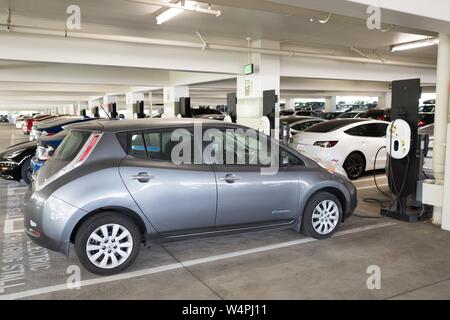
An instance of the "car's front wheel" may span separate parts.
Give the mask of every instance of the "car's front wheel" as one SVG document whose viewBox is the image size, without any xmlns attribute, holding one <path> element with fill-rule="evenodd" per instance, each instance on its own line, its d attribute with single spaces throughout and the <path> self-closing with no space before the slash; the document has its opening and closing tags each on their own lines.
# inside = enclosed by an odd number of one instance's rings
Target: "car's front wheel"
<svg viewBox="0 0 450 320">
<path fill-rule="evenodd" d="M 123 271 L 133 263 L 139 251 L 141 245 L 142 235 L 137 225 L 129 218 L 123 215 L 112 212 L 103 212 L 94 215 L 83 222 L 76 234 L 75 241 L 75 249 L 78 257 L 83 266 L 90 271 L 96 274 L 103 275 L 109 275 L 119 273 Z"/>
<path fill-rule="evenodd" d="M 21 175 L 21 177 L 24 181 L 27 184 L 31 184 L 32 180 L 32 178 L 33 170 L 31 166 L 31 158 L 29 158 L 23 163 L 20 171 Z"/>
<path fill-rule="evenodd" d="M 325 239 L 331 236 L 335 233 L 341 222 L 343 213 L 342 206 L 338 198 L 334 195 L 328 192 L 318 192 L 309 199 L 304 211 L 302 221 L 302 232 L 304 235 L 318 239 Z"/>
</svg>

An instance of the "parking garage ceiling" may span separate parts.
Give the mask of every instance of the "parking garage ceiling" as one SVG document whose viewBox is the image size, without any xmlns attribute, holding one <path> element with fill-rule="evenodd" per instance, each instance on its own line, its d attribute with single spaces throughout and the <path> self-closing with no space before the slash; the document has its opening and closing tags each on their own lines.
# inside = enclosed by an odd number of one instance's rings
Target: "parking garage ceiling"
<svg viewBox="0 0 450 320">
<path fill-rule="evenodd" d="M 369 57 L 380 57 L 414 63 L 434 64 L 436 60 L 436 46 L 392 54 L 389 49 L 392 44 L 420 39 L 435 34 L 434 32 L 393 25 L 383 25 L 387 32 L 368 30 L 364 20 L 357 17 L 333 13 L 325 24 L 317 21 L 328 18 L 328 12 L 316 8 L 308 1 L 308 8 L 301 8 L 288 1 L 225 1 L 219 0 L 209 1 L 215 9 L 221 10 L 222 14 L 218 17 L 189 12 L 185 12 L 179 17 L 161 25 L 156 24 L 156 16 L 163 8 L 138 1 L 118 0 L 81 0 L 76 3 L 82 8 L 82 31 L 101 34 L 133 36 L 200 43 L 197 31 L 210 43 L 230 44 L 244 47 L 248 45 L 248 39 L 263 39 L 279 41 L 283 50 L 292 50 L 310 53 L 353 56 L 361 58 L 361 53 Z M 87 66 L 80 64 L 71 64 L 32 62 L 0 60 L 0 69 L 16 75 L 15 83 L 25 83 L 22 89 L 19 84 L 10 90 L 4 84 L 0 86 L 2 107 L 13 102 L 18 106 L 22 100 L 27 103 L 36 98 L 35 104 L 40 105 L 54 101 L 72 103 L 77 99 L 89 99 L 107 94 L 123 93 L 127 90 L 133 91 L 159 89 L 168 83 L 171 71 L 142 68 L 121 68 L 109 66 Z M 18 0 L 0 0 L 0 19 L 2 24 L 6 23 L 8 15 L 8 8 L 11 9 L 11 25 L 47 28 L 63 32 L 66 17 L 64 12 L 71 1 L 45 0 L 34 1 Z M 287 80 L 282 80 L 281 85 L 282 92 L 289 96 L 305 93 L 327 94 L 327 89 L 315 88 L 297 88 L 283 87 Z M 224 96 L 219 100 L 217 90 L 214 94 L 199 87 L 192 92 L 206 101 L 209 94 L 210 101 L 224 100 Z M 201 74 L 207 80 L 195 80 L 192 84 L 229 79 L 231 74 Z M 43 66 L 58 76 L 48 79 L 37 79 L 36 75 L 42 75 L 39 71 Z M 95 80 L 90 80 L 89 73 L 104 74 L 104 78 L 96 76 Z M 39 90 L 30 89 L 33 83 L 39 84 Z M 57 89 L 57 85 L 66 86 L 64 90 Z M 229 91 L 234 86 L 228 86 L 222 92 Z M 63 71 L 68 68 L 73 71 L 68 74 Z M 356 87 L 354 91 L 367 92 Z M 339 88 L 329 92 L 340 92 Z M 30 76 L 34 69 L 35 76 Z M 241 59 L 245 62 L 245 54 Z"/>
</svg>

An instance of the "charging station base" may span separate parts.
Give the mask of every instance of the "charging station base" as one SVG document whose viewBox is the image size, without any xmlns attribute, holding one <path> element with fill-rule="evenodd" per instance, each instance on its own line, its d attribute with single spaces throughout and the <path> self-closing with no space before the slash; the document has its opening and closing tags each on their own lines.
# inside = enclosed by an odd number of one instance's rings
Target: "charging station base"
<svg viewBox="0 0 450 320">
<path fill-rule="evenodd" d="M 380 215 L 386 217 L 397 220 L 407 222 L 414 223 L 426 220 L 431 217 L 430 213 L 429 212 L 421 213 L 408 212 L 404 213 L 401 212 L 396 210 L 391 210 L 384 208 L 383 207 L 380 211 Z"/>
</svg>

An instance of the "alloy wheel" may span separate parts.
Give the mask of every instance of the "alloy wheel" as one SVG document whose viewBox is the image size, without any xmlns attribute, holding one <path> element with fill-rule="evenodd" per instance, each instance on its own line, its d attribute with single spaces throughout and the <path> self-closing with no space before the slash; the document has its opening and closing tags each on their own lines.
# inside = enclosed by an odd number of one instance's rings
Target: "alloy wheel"
<svg viewBox="0 0 450 320">
<path fill-rule="evenodd" d="M 350 178 L 356 178 L 360 176 L 364 171 L 364 160 L 359 155 L 353 154 L 348 157 L 345 164 L 345 168 L 344 168 Z"/>
<path fill-rule="evenodd" d="M 89 237 L 86 244 L 86 253 L 91 263 L 100 268 L 107 269 L 115 268 L 125 262 L 130 256 L 133 249 L 133 239 L 130 232 L 123 226 L 118 224 L 105 224 L 96 229 Z"/>
<path fill-rule="evenodd" d="M 338 223 L 339 215 L 339 207 L 334 201 L 330 200 L 323 200 L 316 206 L 313 212 L 312 217 L 312 224 L 315 231 L 322 235 L 326 235 L 333 231 L 336 227 Z"/>
</svg>

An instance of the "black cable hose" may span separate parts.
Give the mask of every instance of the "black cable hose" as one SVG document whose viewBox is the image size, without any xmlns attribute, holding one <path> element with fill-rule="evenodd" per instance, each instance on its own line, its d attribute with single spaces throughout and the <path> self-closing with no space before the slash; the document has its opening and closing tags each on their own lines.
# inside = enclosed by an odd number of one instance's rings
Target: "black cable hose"
<svg viewBox="0 0 450 320">
<path fill-rule="evenodd" d="M 392 204 L 393 199 L 390 195 L 386 194 L 379 186 L 377 182 L 376 175 L 376 163 L 379 153 L 382 149 L 386 148 L 386 146 L 382 146 L 384 147 L 379 148 L 375 156 L 374 162 L 373 165 L 373 175 L 374 183 L 379 192 L 381 193 L 388 198 L 390 199 L 388 200 L 384 200 L 376 198 L 372 198 L 368 197 L 367 198 L 363 198 L 363 201 L 367 203 L 379 203 L 381 207 L 385 202 L 391 202 Z M 369 216 L 357 214 L 353 215 L 361 218 L 374 219 L 380 219 L 384 217 L 380 216 Z"/>
</svg>

